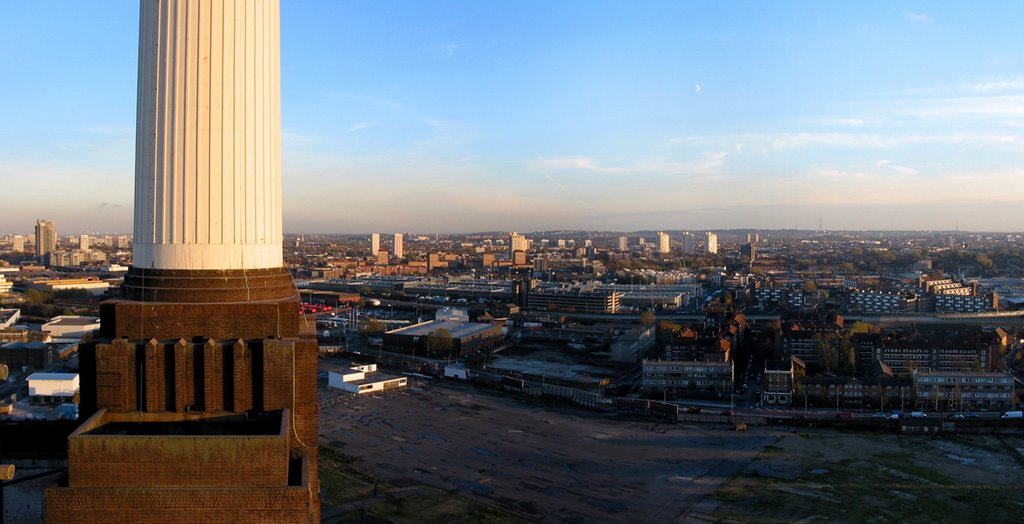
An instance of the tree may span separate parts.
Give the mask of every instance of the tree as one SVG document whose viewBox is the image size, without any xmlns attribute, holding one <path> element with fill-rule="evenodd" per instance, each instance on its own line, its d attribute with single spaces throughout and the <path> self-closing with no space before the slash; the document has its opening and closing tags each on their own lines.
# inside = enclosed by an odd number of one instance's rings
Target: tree
<svg viewBox="0 0 1024 524">
<path fill-rule="evenodd" d="M 378 319 L 374 318 L 368 318 L 361 327 L 361 332 L 367 335 L 370 335 L 382 333 L 387 329 L 383 322 Z"/>
<path fill-rule="evenodd" d="M 817 349 L 818 365 L 819 369 L 825 373 L 829 373 L 839 365 L 839 355 L 832 336 L 819 335 L 817 338 L 818 345 Z"/>
<path fill-rule="evenodd" d="M 30 288 L 26 290 L 25 295 L 26 303 L 33 305 L 52 304 L 54 299 L 54 293 L 51 291 Z"/>
<path fill-rule="evenodd" d="M 453 349 L 453 338 L 449 330 L 443 328 L 439 328 L 429 333 L 424 339 L 425 349 L 428 356 L 435 357 L 450 357 Z"/>
<path fill-rule="evenodd" d="M 843 338 L 838 341 L 838 367 L 845 375 L 852 376 L 856 370 L 856 353 L 852 343 L 848 338 Z"/>
<path fill-rule="evenodd" d="M 875 331 L 873 325 L 867 322 L 861 321 L 857 321 L 849 328 L 849 333 L 851 336 L 857 334 L 869 333 Z"/>
<path fill-rule="evenodd" d="M 640 318 L 641 324 L 646 327 L 647 326 L 651 326 L 655 324 L 656 320 L 656 314 L 652 311 L 645 311 L 641 313 Z"/>
</svg>

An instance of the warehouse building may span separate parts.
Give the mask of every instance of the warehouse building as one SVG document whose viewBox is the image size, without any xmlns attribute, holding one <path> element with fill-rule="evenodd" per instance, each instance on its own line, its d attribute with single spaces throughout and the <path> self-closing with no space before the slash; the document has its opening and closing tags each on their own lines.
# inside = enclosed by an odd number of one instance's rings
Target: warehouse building
<svg viewBox="0 0 1024 524">
<path fill-rule="evenodd" d="M 426 356 L 428 336 L 441 330 L 447 331 L 451 338 L 450 355 L 464 355 L 492 345 L 502 339 L 503 335 L 502 328 L 491 324 L 483 323 L 436 320 L 421 323 L 386 332 L 383 337 L 383 345 L 385 350 L 405 353 L 418 353 L 422 356 Z"/>
</svg>

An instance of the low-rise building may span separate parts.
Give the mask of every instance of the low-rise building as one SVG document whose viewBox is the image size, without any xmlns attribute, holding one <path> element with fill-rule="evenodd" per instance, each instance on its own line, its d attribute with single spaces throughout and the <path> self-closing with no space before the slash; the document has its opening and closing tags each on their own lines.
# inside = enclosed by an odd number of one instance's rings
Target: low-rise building
<svg viewBox="0 0 1024 524">
<path fill-rule="evenodd" d="M 917 299 L 915 295 L 907 293 L 867 291 L 854 291 L 849 294 L 849 306 L 851 310 L 858 310 L 866 312 L 879 313 L 906 312 L 915 310 Z"/>
<path fill-rule="evenodd" d="M 360 395 L 370 393 L 388 391 L 407 387 L 407 377 L 397 377 L 378 373 L 376 364 L 365 364 L 363 365 L 354 365 L 347 370 L 328 373 L 328 383 L 329 387 Z"/>
<path fill-rule="evenodd" d="M 92 295 L 103 295 L 109 288 L 109 283 L 95 278 L 80 278 L 78 279 L 38 279 L 30 281 L 26 286 L 29 288 L 52 292 L 77 290 L 86 292 Z"/>
<path fill-rule="evenodd" d="M 20 319 L 21 313 L 19 309 L 0 309 L 0 329 L 8 328 L 14 325 Z"/>
<path fill-rule="evenodd" d="M 55 338 L 79 338 L 100 329 L 100 317 L 81 316 L 62 315 L 53 318 L 48 322 L 42 325 L 41 330 L 48 333 Z"/>
<path fill-rule="evenodd" d="M 37 340 L 29 340 L 26 332 L 18 331 L 26 335 L 23 339 L 6 342 L 0 342 L 0 362 L 6 363 L 12 369 L 25 367 L 29 369 L 47 369 L 53 366 L 59 359 L 59 351 L 55 345 Z"/>
<path fill-rule="evenodd" d="M 1006 410 L 1013 407 L 1014 391 L 1014 378 L 1006 372 L 935 371 L 916 370 L 912 375 L 915 396 L 920 408 L 932 410 L 976 410 L 983 409 L 993 411 Z"/>
<path fill-rule="evenodd" d="M 652 348 L 656 343 L 655 330 L 653 326 L 640 326 L 632 329 L 621 335 L 611 343 L 610 350 L 610 360 L 619 362 L 634 363 L 640 360 L 648 350 Z"/>
<path fill-rule="evenodd" d="M 642 385 L 646 395 L 662 395 L 698 397 L 726 398 L 733 393 L 733 362 L 709 362 L 644 360 L 642 367 Z"/>
<path fill-rule="evenodd" d="M 503 336 L 502 328 L 493 324 L 473 322 L 441 321 L 436 320 L 417 324 L 386 332 L 383 336 L 383 346 L 385 350 L 407 353 L 417 353 L 423 356 L 427 356 L 427 345 L 429 336 L 441 330 L 446 331 L 451 338 L 450 355 L 463 355 L 491 345 L 499 341 Z M 433 355 L 447 357 L 449 355 Z"/>
<path fill-rule="evenodd" d="M 778 361 L 765 361 L 764 374 L 761 396 L 762 404 L 767 405 L 780 405 L 784 406 L 793 405 L 793 392 L 796 379 L 805 375 L 806 371 L 806 365 L 802 360 L 796 357 L 791 357 Z"/>
<path fill-rule="evenodd" d="M 79 374 L 75 373 L 32 373 L 27 379 L 29 392 L 29 396 L 37 399 L 46 400 L 58 400 L 64 402 L 68 402 L 72 400 L 76 391 L 79 389 Z"/>
<path fill-rule="evenodd" d="M 620 307 L 621 293 L 617 291 L 587 290 L 560 288 L 546 288 L 529 290 L 527 308 L 535 310 L 551 310 L 596 313 L 617 313 Z"/>
</svg>

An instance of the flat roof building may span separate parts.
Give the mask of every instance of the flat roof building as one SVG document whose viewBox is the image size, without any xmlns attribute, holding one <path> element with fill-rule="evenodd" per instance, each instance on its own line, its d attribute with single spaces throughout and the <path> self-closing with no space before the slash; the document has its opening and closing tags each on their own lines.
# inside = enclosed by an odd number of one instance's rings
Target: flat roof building
<svg viewBox="0 0 1024 524">
<path fill-rule="evenodd" d="M 501 327 L 485 323 L 436 320 L 413 325 L 387 332 L 383 336 L 384 349 L 407 353 L 419 352 L 426 357 L 428 335 L 444 329 L 451 337 L 450 355 L 464 355 L 493 344 L 502 338 L 503 334 Z M 447 355 L 433 355 L 437 356 L 449 356 Z"/>
<path fill-rule="evenodd" d="M 571 289 L 535 289 L 528 293 L 527 308 L 534 310 L 548 310 L 573 311 L 593 313 L 615 313 L 619 312 L 622 293 L 615 291 L 594 290 L 590 291 Z"/>
<path fill-rule="evenodd" d="M 96 317 L 64 315 L 55 317 L 48 322 L 42 325 L 41 330 L 50 333 L 51 336 L 57 338 L 67 338 L 80 337 L 92 332 L 100 329 L 101 323 L 100 318 Z"/>
<path fill-rule="evenodd" d="M 51 398 L 58 397 L 67 399 L 73 397 L 75 392 L 79 389 L 79 374 L 75 373 L 33 373 L 27 377 L 29 393 L 30 397 L 40 397 Z"/>
</svg>

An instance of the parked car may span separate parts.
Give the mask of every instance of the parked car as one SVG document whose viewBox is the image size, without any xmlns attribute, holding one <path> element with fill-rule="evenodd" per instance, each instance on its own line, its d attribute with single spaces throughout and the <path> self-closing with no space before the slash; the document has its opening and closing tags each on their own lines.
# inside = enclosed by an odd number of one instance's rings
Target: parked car
<svg viewBox="0 0 1024 524">
<path fill-rule="evenodd" d="M 915 412 L 911 412 L 910 417 L 913 418 L 927 418 L 927 414 L 925 412 L 917 411 L 913 411 Z"/>
<path fill-rule="evenodd" d="M 947 418 L 949 420 L 962 420 L 966 418 L 963 414 L 957 413 L 952 413 L 954 414 L 950 414 Z"/>
<path fill-rule="evenodd" d="M 1002 414 L 1001 419 L 1020 419 L 1024 418 L 1024 411 L 1008 411 Z"/>
</svg>

